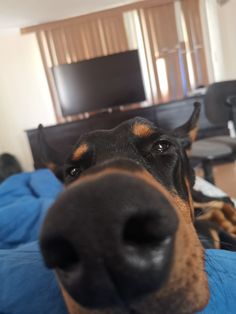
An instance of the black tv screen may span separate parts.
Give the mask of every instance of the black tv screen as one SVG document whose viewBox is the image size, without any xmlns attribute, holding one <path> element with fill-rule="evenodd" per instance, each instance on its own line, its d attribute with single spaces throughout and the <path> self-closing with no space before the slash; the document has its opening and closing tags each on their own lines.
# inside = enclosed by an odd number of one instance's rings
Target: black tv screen
<svg viewBox="0 0 236 314">
<path fill-rule="evenodd" d="M 97 58 L 70 64 L 60 65 L 52 68 L 62 110 L 63 116 L 73 115 L 85 112 L 91 112 L 100 110 L 104 108 L 108 108 L 142 101 L 146 99 L 143 84 L 138 52 L 137 50 L 134 50 Z"/>
</svg>

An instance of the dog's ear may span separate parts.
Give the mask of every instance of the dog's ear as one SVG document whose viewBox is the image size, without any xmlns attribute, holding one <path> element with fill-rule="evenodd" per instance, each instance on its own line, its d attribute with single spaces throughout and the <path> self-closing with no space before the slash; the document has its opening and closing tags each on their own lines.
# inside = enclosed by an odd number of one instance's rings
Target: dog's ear
<svg viewBox="0 0 236 314">
<path fill-rule="evenodd" d="M 197 137 L 198 129 L 198 125 L 200 114 L 200 109 L 201 105 L 199 102 L 195 102 L 194 105 L 194 109 L 192 114 L 188 121 L 181 126 L 177 128 L 173 131 L 174 136 L 178 137 L 180 140 L 182 145 L 186 150 L 190 148 L 193 141 L 195 141 Z"/>
<path fill-rule="evenodd" d="M 38 159 L 36 163 L 35 164 L 35 168 L 47 168 L 54 172 L 55 175 L 61 180 L 63 180 L 63 170 L 62 172 L 63 163 L 64 159 L 61 153 L 57 151 L 49 145 L 47 141 L 44 133 L 44 129 L 42 124 L 41 123 L 38 127 L 37 141 L 38 143 Z"/>
</svg>

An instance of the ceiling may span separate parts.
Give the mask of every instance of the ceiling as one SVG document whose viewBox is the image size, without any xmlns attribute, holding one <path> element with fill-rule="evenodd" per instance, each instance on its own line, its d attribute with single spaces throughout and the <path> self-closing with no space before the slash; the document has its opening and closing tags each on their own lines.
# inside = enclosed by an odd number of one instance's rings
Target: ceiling
<svg viewBox="0 0 236 314">
<path fill-rule="evenodd" d="M 0 0 L 0 29 L 12 28 L 16 28 L 29 26 L 47 22 L 52 21 L 63 19 L 110 8 L 137 1 L 138 0 Z"/>
</svg>

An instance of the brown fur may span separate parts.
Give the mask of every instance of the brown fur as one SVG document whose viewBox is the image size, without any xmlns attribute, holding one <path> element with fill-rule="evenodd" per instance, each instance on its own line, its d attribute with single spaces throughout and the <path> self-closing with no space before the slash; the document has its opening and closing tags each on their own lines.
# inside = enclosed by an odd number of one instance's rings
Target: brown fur
<svg viewBox="0 0 236 314">
<path fill-rule="evenodd" d="M 82 144 L 77 148 L 73 154 L 72 160 L 77 161 L 82 158 L 82 157 L 88 150 L 88 146 L 85 142 L 84 144 Z"/>
<path fill-rule="evenodd" d="M 46 163 L 46 167 L 52 171 L 54 172 L 55 171 L 57 166 L 56 167 L 55 163 L 51 162 L 47 162 L 49 163 Z"/>
<path fill-rule="evenodd" d="M 163 305 L 163 313 L 192 313 L 206 306 L 209 296 L 208 284 L 206 275 L 204 271 L 204 265 L 203 250 L 195 230 L 190 220 L 189 214 L 190 210 L 186 203 L 174 196 L 174 202 L 177 207 L 177 214 L 180 222 L 175 241 L 175 261 L 170 275 L 169 280 L 165 286 L 156 296 Z M 168 299 L 170 295 L 174 298 L 176 298 L 172 305 Z M 180 296 L 179 291 L 183 291 Z M 168 306 L 168 310 L 164 308 Z M 178 303 L 178 309 L 176 306 Z"/>
<path fill-rule="evenodd" d="M 216 223 L 217 226 L 223 230 L 229 233 L 230 233 L 231 236 L 236 237 L 236 213 L 235 209 L 231 204 L 225 203 L 222 201 L 215 200 L 217 201 L 214 201 L 206 202 L 202 203 L 194 202 L 194 207 L 196 208 L 200 208 L 203 210 L 203 214 L 196 219 L 200 220 L 205 220 L 210 221 Z"/>
<path fill-rule="evenodd" d="M 189 132 L 189 136 L 192 142 L 194 142 L 196 140 L 198 133 L 198 127 L 196 127 Z"/>
<path fill-rule="evenodd" d="M 62 293 L 64 299 L 67 307 L 70 314 L 83 314 L 83 313 L 85 314 L 86 312 L 83 312 L 81 307 L 74 301 L 62 286 L 61 284 L 60 286 Z"/>
<path fill-rule="evenodd" d="M 153 132 L 153 131 L 147 124 L 141 123 L 135 123 L 132 128 L 132 132 L 135 136 L 142 137 L 146 137 L 150 136 Z"/>
<path fill-rule="evenodd" d="M 214 246 L 216 249 L 220 249 L 220 239 L 217 231 L 213 229 L 210 229 L 211 238 L 212 238 L 214 242 Z"/>
</svg>

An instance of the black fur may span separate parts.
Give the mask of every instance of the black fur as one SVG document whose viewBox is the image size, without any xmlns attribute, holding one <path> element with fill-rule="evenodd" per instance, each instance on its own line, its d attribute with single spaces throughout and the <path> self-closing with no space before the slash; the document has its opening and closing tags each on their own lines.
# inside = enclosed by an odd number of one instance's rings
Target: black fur
<svg viewBox="0 0 236 314">
<path fill-rule="evenodd" d="M 173 248 L 175 236 L 179 223 L 175 210 L 161 190 L 151 187 L 144 179 L 135 177 L 135 173 L 141 174 L 145 171 L 151 174 L 152 178 L 168 191 L 175 194 L 184 201 L 189 202 L 189 192 L 186 182 L 186 177 L 191 187 L 194 183 L 194 173 L 189 163 L 183 144 L 190 140 L 189 133 L 195 126 L 200 107 L 196 105 L 190 121 L 172 132 L 166 132 L 145 119 L 137 117 L 122 123 L 112 130 L 98 130 L 81 136 L 64 165 L 64 182 L 69 186 L 49 211 L 42 230 L 40 244 L 45 261 L 48 267 L 55 268 L 63 285 L 73 298 L 86 307 L 95 308 L 105 308 L 113 306 L 121 306 L 121 303 L 130 303 L 151 292 L 159 289 L 164 283 L 170 272 L 173 259 Z M 135 125 L 144 125 L 150 132 L 149 136 L 136 135 L 133 130 Z M 74 157 L 74 152 L 85 143 L 87 148 L 78 160 Z M 105 172 L 110 169 L 110 173 Z"/>
</svg>

